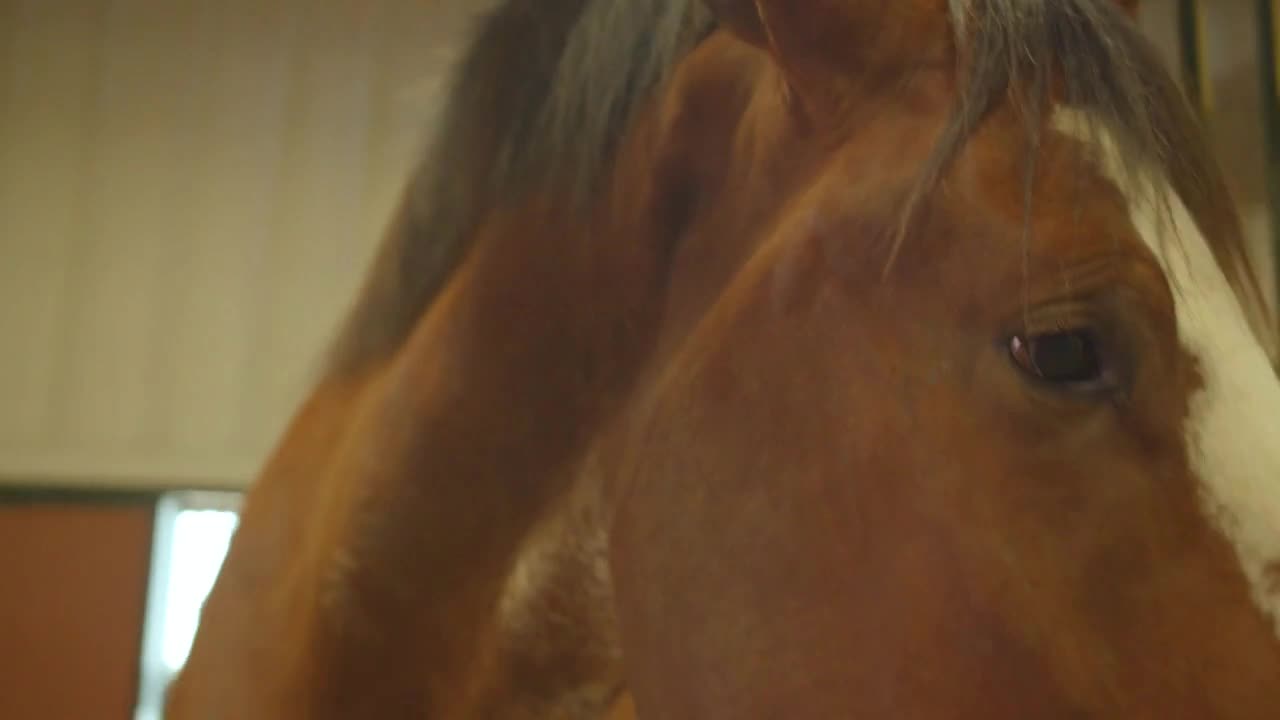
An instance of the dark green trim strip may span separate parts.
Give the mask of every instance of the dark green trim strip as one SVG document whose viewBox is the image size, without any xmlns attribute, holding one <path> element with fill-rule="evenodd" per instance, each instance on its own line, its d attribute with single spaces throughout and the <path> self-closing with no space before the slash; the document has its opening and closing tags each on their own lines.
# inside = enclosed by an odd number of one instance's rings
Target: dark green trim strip
<svg viewBox="0 0 1280 720">
<path fill-rule="evenodd" d="M 26 486 L 0 486 L 0 506 L 12 505 L 62 504 L 110 506 L 129 505 L 154 505 L 164 492 L 144 490 L 118 490 L 95 488 L 77 488 Z"/>
<path fill-rule="evenodd" d="M 1275 280 L 1277 289 L 1280 290 L 1280 96 L 1280 89 L 1278 85 L 1277 68 L 1280 58 L 1277 54 L 1277 22 L 1280 18 L 1276 0 L 1256 0 L 1256 25 L 1258 37 L 1261 114 L 1265 140 L 1264 148 L 1273 254 L 1272 276 Z"/>
<path fill-rule="evenodd" d="M 1180 46 L 1179 61 L 1185 93 L 1202 116 L 1206 118 L 1212 106 L 1212 92 L 1205 69 L 1203 10 L 1200 0 L 1178 0 L 1177 12 Z"/>
</svg>

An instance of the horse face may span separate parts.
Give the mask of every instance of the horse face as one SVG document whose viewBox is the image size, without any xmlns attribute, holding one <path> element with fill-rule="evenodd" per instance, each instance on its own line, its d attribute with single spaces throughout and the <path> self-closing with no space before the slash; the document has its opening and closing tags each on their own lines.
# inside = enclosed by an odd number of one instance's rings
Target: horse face
<svg viewBox="0 0 1280 720">
<path fill-rule="evenodd" d="M 1025 121 L 1006 107 L 984 119 L 896 247 L 897 213 L 944 122 L 956 92 L 949 73 L 920 69 L 886 95 L 878 82 L 825 87 L 812 58 L 790 63 L 786 49 L 803 47 L 782 23 L 760 33 L 783 58 L 753 67 L 762 88 L 786 83 L 803 108 L 761 93 L 749 102 L 732 148 L 757 152 L 720 194 L 686 239 L 690 258 L 735 256 L 714 300 L 680 308 L 681 281 L 693 286 L 709 277 L 702 266 L 675 267 L 671 316 L 698 313 L 668 345 L 662 371 L 630 419 L 612 535 L 614 576 L 629 675 L 641 717 L 1270 717 L 1280 694 L 1280 386 L 1206 237 L 1176 196 L 1165 206 L 1146 202 L 1100 141 L 1060 108 L 1044 120 L 1039 145 L 1029 151 Z"/>
</svg>

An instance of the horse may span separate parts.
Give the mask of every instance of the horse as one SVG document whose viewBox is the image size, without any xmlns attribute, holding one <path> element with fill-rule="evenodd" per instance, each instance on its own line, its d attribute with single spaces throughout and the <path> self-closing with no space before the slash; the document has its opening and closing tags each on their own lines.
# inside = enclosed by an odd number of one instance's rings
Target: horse
<svg viewBox="0 0 1280 720">
<path fill-rule="evenodd" d="M 1280 383 L 1274 370 L 1275 328 L 1244 247 L 1239 216 L 1196 114 L 1134 20 L 1134 2 L 1098 0 L 504 0 L 485 10 L 455 71 L 442 115 L 318 379 L 252 487 L 186 664 L 167 694 L 170 720 L 282 718 L 1275 718 L 1280 702 Z"/>
</svg>

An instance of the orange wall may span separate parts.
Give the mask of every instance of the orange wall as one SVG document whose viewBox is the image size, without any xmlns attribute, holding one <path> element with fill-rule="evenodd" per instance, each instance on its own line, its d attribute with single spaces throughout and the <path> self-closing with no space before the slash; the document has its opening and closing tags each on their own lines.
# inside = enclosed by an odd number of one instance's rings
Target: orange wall
<svg viewBox="0 0 1280 720">
<path fill-rule="evenodd" d="M 146 501 L 87 504 L 65 501 L 12 503 L 0 498 L 0 718 L 11 720 L 125 720 L 132 717 L 136 698 L 142 623 L 149 569 L 153 505 Z"/>
</svg>

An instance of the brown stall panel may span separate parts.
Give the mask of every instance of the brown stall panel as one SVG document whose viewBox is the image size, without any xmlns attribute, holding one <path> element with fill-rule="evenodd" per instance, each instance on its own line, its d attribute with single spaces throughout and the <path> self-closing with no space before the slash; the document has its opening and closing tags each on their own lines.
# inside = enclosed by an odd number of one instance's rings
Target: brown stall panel
<svg viewBox="0 0 1280 720">
<path fill-rule="evenodd" d="M 126 720 L 132 716 L 136 697 L 141 628 L 144 612 L 152 536 L 153 504 L 146 502 L 99 504 L 67 502 L 12 503 L 0 499 L 0 718 L 10 720 Z"/>
</svg>

